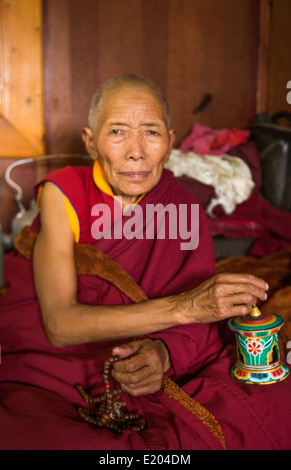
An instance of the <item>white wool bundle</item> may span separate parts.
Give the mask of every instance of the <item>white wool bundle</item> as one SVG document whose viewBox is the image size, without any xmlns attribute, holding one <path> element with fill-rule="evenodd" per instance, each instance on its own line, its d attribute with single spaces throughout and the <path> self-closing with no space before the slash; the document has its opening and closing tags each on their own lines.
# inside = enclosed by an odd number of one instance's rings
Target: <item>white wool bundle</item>
<svg viewBox="0 0 291 470">
<path fill-rule="evenodd" d="M 255 186 L 250 169 L 246 163 L 241 158 L 228 155 L 217 156 L 209 155 L 201 156 L 193 152 L 184 153 L 174 148 L 171 154 L 170 158 L 165 167 L 173 172 L 176 177 L 185 175 L 193 178 L 201 182 L 214 187 L 216 195 L 210 202 L 206 210 L 208 216 L 213 216 L 213 210 L 215 206 L 220 205 L 226 214 L 230 214 L 235 210 L 236 206 L 249 198 Z"/>
</svg>

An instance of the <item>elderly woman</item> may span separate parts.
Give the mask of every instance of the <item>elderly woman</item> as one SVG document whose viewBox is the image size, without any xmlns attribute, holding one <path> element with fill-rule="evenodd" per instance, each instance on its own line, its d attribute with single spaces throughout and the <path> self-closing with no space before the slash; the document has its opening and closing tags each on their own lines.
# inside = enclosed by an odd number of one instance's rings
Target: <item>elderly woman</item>
<svg viewBox="0 0 291 470">
<path fill-rule="evenodd" d="M 12 268 L 16 255 L 7 261 L 6 271 L 12 278 L 10 289 L 2 296 L 0 321 L 2 350 L 5 355 L 1 369 L 3 382 L 9 382 L 6 408 L 18 407 L 18 413 L 5 415 L 6 439 L 0 444 L 5 448 L 60 448 L 131 449 L 161 448 L 174 449 L 220 448 L 203 424 L 199 423 L 178 405 L 167 402 L 161 390 L 164 374 L 182 385 L 188 381 L 188 395 L 194 396 L 204 382 L 195 382 L 195 376 L 215 359 L 230 357 L 225 352 L 224 320 L 235 315 L 247 315 L 258 299 L 266 300 L 268 287 L 264 281 L 251 275 L 215 275 L 212 243 L 205 215 L 194 200 L 178 183 L 171 173 L 163 168 L 170 156 L 174 141 L 174 131 L 170 129 L 170 120 L 167 102 L 156 85 L 143 77 L 131 74 L 116 77 L 106 83 L 93 97 L 89 117 L 89 127 L 83 128 L 82 135 L 86 148 L 94 163 L 91 167 L 64 168 L 49 175 L 36 187 L 40 213 L 32 227 L 37 236 L 33 254 L 33 269 L 30 261 L 17 254 L 18 268 L 24 273 L 21 285 L 14 286 Z M 112 375 L 126 394 L 128 407 L 141 413 L 147 420 L 147 427 L 141 434 L 129 432 L 117 439 L 104 429 L 96 431 L 78 421 L 73 404 L 81 403 L 74 386 L 77 382 L 97 393 L 101 393 L 103 362 L 113 354 L 118 360 L 113 363 Z M 104 276 L 78 270 L 76 247 L 83 248 L 93 247 L 114 262 Z M 137 288 L 142 293 L 141 302 L 134 303 L 128 294 L 113 282 L 115 266 L 121 268 L 116 276 Z M 222 427 L 237 448 L 248 447 L 245 436 L 240 440 L 241 423 L 237 416 L 233 425 Z M 30 428 L 29 436 L 23 433 L 16 443 L 11 431 L 16 425 L 20 434 L 25 421 Z M 17 405 L 9 391 L 15 381 L 22 406 Z M 174 213 L 179 228 L 188 226 L 186 231 L 171 228 L 169 219 Z M 218 387 L 211 382 L 212 393 L 204 399 L 212 405 Z M 41 432 L 36 424 L 44 408 L 48 414 L 43 419 Z M 183 250 L 186 232 L 193 243 Z M 150 208 L 162 209 L 162 222 Z M 250 436 L 250 442 L 261 426 L 257 422 Z M 95 263 L 93 251 L 89 251 L 89 267 Z M 228 377 L 228 361 L 225 370 L 218 360 L 220 370 Z M 10 328 L 13 317 L 20 328 Z M 26 403 L 31 403 L 28 413 L 23 411 Z"/>
<path fill-rule="evenodd" d="M 41 229 L 35 252 L 35 277 L 37 290 L 48 337 L 57 346 L 105 341 L 138 336 L 163 330 L 182 324 L 213 321 L 227 316 L 248 313 L 258 297 L 265 300 L 266 283 L 249 276 L 218 278 L 185 294 L 174 296 L 175 290 L 169 291 L 170 296 L 145 302 L 141 305 L 111 307 L 102 304 L 95 307 L 84 305 L 77 301 L 76 269 L 74 265 L 74 240 L 81 241 L 79 232 L 83 233 L 82 243 L 90 243 L 90 211 L 97 202 L 105 202 L 111 207 L 115 196 L 122 196 L 122 207 L 138 202 L 144 209 L 146 204 L 171 202 L 178 205 L 181 196 L 189 206 L 191 202 L 189 195 L 180 196 L 178 187 L 168 187 L 175 182 L 161 180 L 164 166 L 170 155 L 174 139 L 174 131 L 169 129 L 169 115 L 167 105 L 157 88 L 147 80 L 134 76 L 121 76 L 110 81 L 94 97 L 89 117 L 90 127 L 83 130 L 83 138 L 88 152 L 94 161 L 93 173 L 89 170 L 84 183 L 80 174 L 73 170 L 66 171 L 57 176 L 56 184 L 45 184 L 40 202 L 41 216 Z M 130 359 L 115 364 L 114 374 L 125 389 L 135 394 L 142 394 L 156 391 L 160 388 L 162 375 L 170 368 L 170 359 L 166 347 L 159 341 L 132 343 L 114 350 L 114 353 Z M 163 277 L 165 285 L 172 281 L 175 275 L 183 266 L 180 258 L 178 266 L 175 252 L 171 250 L 171 240 L 164 240 L 160 252 L 154 255 L 155 239 L 143 244 L 140 238 L 133 241 L 125 239 L 118 240 L 114 238 L 104 247 L 99 240 L 95 243 L 119 261 L 115 254 L 120 250 L 126 250 L 122 257 L 123 265 L 144 289 L 143 280 L 154 258 L 159 277 Z M 213 268 L 211 241 L 204 227 L 205 222 L 201 220 L 200 244 L 193 258 L 193 274 L 189 273 L 189 279 L 184 287 L 201 283 Z M 64 193 L 69 199 L 76 212 L 79 222 L 78 233 L 73 233 L 66 212 Z M 161 296 L 162 290 L 146 288 L 147 296 Z M 205 258 L 203 264 L 197 260 L 200 252 Z M 184 252 L 183 263 L 187 260 L 189 254 Z M 103 190 L 105 183 L 108 190 L 105 197 Z M 155 191 L 150 200 L 146 195 Z M 162 256 L 168 260 L 160 263 Z M 55 182 L 52 175 L 48 180 Z M 196 231 L 198 222 L 194 220 Z M 146 248 L 148 256 L 143 256 Z M 156 283 L 155 276 L 150 281 Z"/>
</svg>

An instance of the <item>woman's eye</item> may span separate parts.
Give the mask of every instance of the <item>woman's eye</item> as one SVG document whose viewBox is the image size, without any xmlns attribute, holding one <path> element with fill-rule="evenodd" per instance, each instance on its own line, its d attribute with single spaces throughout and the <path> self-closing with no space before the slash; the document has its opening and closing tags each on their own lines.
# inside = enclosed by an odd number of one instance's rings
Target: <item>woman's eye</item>
<svg viewBox="0 0 291 470">
<path fill-rule="evenodd" d="M 120 132 L 120 130 L 118 129 L 113 129 L 111 132 L 116 135 L 118 135 Z"/>
<path fill-rule="evenodd" d="M 158 135 L 158 133 L 157 132 L 153 130 L 149 130 L 149 134 L 152 135 Z"/>
</svg>

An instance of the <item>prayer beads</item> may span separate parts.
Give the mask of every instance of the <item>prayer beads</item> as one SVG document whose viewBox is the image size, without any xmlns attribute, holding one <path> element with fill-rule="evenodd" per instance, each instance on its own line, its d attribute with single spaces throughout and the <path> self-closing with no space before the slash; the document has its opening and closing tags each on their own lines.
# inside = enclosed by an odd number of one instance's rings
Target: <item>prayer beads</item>
<svg viewBox="0 0 291 470">
<path fill-rule="evenodd" d="M 77 384 L 76 387 L 84 401 L 89 405 L 96 405 L 94 409 L 78 408 L 78 413 L 81 420 L 97 428 L 106 428 L 111 431 L 121 434 L 125 431 L 130 430 L 140 432 L 144 430 L 146 425 L 146 421 L 139 414 L 131 412 L 125 411 L 126 404 L 120 401 L 120 395 L 122 392 L 121 388 L 113 389 L 110 379 L 110 373 L 113 363 L 120 359 L 116 356 L 112 356 L 104 362 L 103 377 L 105 392 L 98 396 L 94 397 L 87 393 L 82 385 Z"/>
</svg>

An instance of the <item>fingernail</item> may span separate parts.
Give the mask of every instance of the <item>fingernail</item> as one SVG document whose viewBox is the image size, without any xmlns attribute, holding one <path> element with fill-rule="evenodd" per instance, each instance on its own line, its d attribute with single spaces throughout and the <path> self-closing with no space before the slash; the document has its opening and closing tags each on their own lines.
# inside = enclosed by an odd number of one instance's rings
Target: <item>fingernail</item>
<svg viewBox="0 0 291 470">
<path fill-rule="evenodd" d="M 121 351 L 125 349 L 125 348 L 121 346 L 122 347 L 117 347 L 112 350 L 112 355 L 114 356 L 118 356 L 119 358 L 119 354 L 123 352 Z"/>
<path fill-rule="evenodd" d="M 114 346 L 113 351 L 126 349 L 126 345 L 123 345 L 115 347 Z"/>
</svg>

